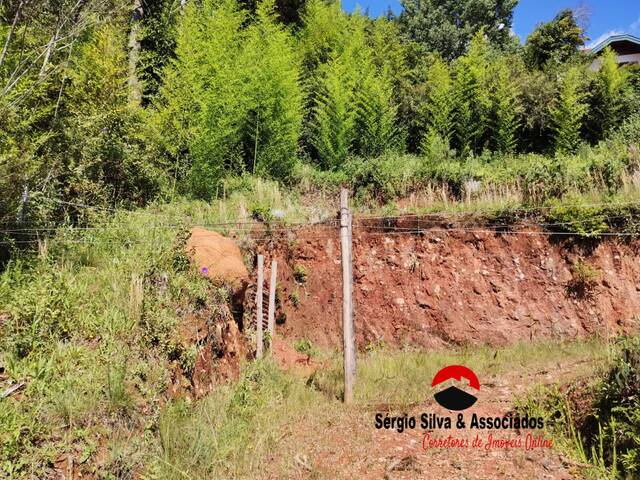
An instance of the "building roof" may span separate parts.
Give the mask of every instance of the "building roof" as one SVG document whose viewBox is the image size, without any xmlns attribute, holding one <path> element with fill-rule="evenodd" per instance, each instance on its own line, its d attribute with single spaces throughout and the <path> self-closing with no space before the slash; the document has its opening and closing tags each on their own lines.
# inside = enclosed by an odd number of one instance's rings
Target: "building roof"
<svg viewBox="0 0 640 480">
<path fill-rule="evenodd" d="M 595 46 L 591 49 L 591 53 L 598 53 L 606 47 L 614 43 L 623 42 L 628 42 L 637 45 L 640 50 L 640 38 L 627 34 L 619 34 L 610 36 Z"/>
</svg>

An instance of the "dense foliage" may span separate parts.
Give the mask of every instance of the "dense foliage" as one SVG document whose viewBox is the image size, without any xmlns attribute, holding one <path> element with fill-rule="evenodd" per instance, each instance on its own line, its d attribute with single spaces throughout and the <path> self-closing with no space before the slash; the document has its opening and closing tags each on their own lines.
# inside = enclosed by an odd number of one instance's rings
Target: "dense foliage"
<svg viewBox="0 0 640 480">
<path fill-rule="evenodd" d="M 152 199 L 182 194 L 206 199 L 224 194 L 222 185 L 228 177 L 251 173 L 285 182 L 293 182 L 304 167 L 347 177 L 357 163 L 370 169 L 381 163 L 373 158 L 419 154 L 422 172 L 448 171 L 449 161 L 474 166 L 479 158 L 493 158 L 488 168 L 496 173 L 509 167 L 501 158 L 514 154 L 542 154 L 531 168 L 540 170 L 554 154 L 574 154 L 585 144 L 598 144 L 640 108 L 640 76 L 637 69 L 617 66 L 613 52 L 605 50 L 591 69 L 592 58 L 579 50 L 585 37 L 572 11 L 561 11 L 553 21 L 539 26 L 522 46 L 509 32 L 515 1 L 406 2 L 402 16 L 372 19 L 360 13 L 346 14 L 337 3 L 315 0 L 305 2 L 216 0 L 190 1 L 168 0 L 59 1 L 40 9 L 30 2 L 3 2 L 0 31 L 4 40 L 0 68 L 0 189 L 0 222 L 11 228 L 83 222 L 101 209 L 140 205 Z M 6 233 L 2 239 L 19 244 L 34 237 L 22 231 Z M 481 180 L 482 170 L 468 171 L 466 180 Z"/>
<path fill-rule="evenodd" d="M 571 10 L 565 9 L 560 12 L 552 21 L 537 27 L 527 39 L 524 49 L 524 57 L 529 65 L 533 67 L 541 68 L 551 62 L 563 63 L 576 56 L 578 49 L 585 44 L 585 36 Z"/>
<path fill-rule="evenodd" d="M 403 29 L 410 38 L 420 43 L 426 51 L 433 51 L 437 52 L 447 59 L 453 59 L 465 52 L 471 37 L 479 31 L 483 30 L 494 46 L 505 47 L 514 42 L 510 35 L 513 13 L 518 0 L 402 0 L 403 10 L 400 19 Z"/>
</svg>

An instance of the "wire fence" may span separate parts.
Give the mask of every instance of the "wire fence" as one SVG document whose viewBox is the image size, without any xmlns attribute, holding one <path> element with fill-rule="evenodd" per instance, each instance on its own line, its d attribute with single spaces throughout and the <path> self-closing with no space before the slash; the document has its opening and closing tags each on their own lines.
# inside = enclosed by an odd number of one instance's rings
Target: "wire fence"
<svg viewBox="0 0 640 480">
<path fill-rule="evenodd" d="M 573 220 L 558 222 L 529 222 L 525 219 L 516 219 L 520 223 L 492 221 L 479 225 L 478 217 L 484 214 L 493 214 L 500 212 L 513 214 L 538 212 L 555 208 L 550 206 L 541 206 L 462 211 L 454 212 L 447 211 L 393 215 L 358 215 L 353 218 L 353 230 L 358 234 L 371 236 L 406 235 L 439 235 L 457 233 L 513 235 L 580 236 L 585 235 L 576 226 L 584 225 L 584 220 Z M 195 218 L 186 216 L 182 221 L 144 225 L 143 229 L 162 230 L 175 230 L 197 226 L 259 242 L 271 239 L 280 234 L 288 234 L 313 229 L 304 233 L 306 238 L 329 238 L 338 235 L 339 221 L 336 217 L 313 222 L 295 222 L 247 220 L 220 222 L 198 222 Z M 111 225 L 96 226 L 20 226 L 0 229 L 0 236 L 13 238 L 0 241 L 0 245 L 34 245 L 46 239 L 71 244 L 96 242 L 96 238 L 88 235 L 92 233 L 125 231 L 134 228 L 129 225 Z M 640 201 L 615 203 L 605 202 L 582 204 L 562 204 L 563 208 L 588 209 L 602 207 L 622 207 L 637 206 L 640 210 Z M 613 215 L 599 215 L 598 219 L 603 222 L 640 220 L 640 211 Z M 115 213 L 115 209 L 55 200 L 56 203 L 76 207 Z M 599 237 L 636 237 L 636 232 L 596 231 Z M 161 222 L 168 217 L 160 213 L 153 217 Z M 64 238 L 74 234 L 87 235 L 81 238 Z M 416 225 L 402 225 L 413 221 Z M 469 217 L 466 222 L 460 217 Z"/>
</svg>

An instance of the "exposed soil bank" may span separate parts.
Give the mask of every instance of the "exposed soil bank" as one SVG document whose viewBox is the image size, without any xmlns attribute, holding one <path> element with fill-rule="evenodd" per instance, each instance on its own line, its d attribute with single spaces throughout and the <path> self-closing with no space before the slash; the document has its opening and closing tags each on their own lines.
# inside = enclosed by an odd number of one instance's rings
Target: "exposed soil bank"
<svg viewBox="0 0 640 480">
<path fill-rule="evenodd" d="M 529 226 L 519 227 L 520 234 L 498 233 L 479 229 L 472 231 L 431 229 L 420 233 L 408 233 L 397 228 L 416 228 L 420 220 L 409 219 L 393 224 L 394 231 L 383 221 L 357 225 L 353 231 L 357 342 L 360 349 L 378 342 L 398 346 L 406 344 L 434 347 L 450 344 L 505 344 L 516 341 L 555 337 L 571 338 L 597 334 L 604 336 L 637 328 L 640 309 L 640 241 L 626 242 L 611 240 L 579 244 L 568 238 L 553 238 Z M 337 229 L 320 226 L 301 230 L 258 249 L 267 256 L 266 266 L 272 257 L 278 258 L 279 294 L 287 319 L 276 332 L 288 338 L 306 338 L 321 346 L 338 347 L 341 342 L 341 290 L 340 245 Z M 595 275 L 591 286 L 580 285 L 574 271 L 577 264 L 586 265 Z"/>
</svg>

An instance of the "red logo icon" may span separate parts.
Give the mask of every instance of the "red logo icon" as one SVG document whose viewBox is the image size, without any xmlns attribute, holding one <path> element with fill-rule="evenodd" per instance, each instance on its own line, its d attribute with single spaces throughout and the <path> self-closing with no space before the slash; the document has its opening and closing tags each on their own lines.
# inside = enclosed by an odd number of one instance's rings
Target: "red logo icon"
<svg viewBox="0 0 640 480">
<path fill-rule="evenodd" d="M 451 386 L 434 394 L 435 400 L 443 407 L 449 410 L 459 411 L 464 410 L 472 406 L 477 401 L 477 397 L 455 386 Z M 468 380 L 469 386 L 476 390 L 480 391 L 480 383 L 475 373 L 467 367 L 460 365 L 450 365 L 437 372 L 432 381 L 432 388 L 448 380 L 453 379 L 462 382 L 463 378 Z"/>
</svg>

